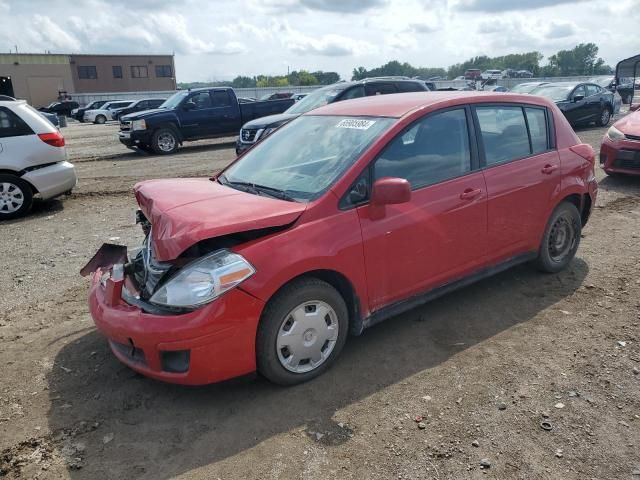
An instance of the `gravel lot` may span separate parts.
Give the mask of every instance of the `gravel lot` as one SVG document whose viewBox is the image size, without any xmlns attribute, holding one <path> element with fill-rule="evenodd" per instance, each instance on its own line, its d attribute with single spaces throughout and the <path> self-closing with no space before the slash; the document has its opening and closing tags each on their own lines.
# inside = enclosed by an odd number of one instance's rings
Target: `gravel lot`
<svg viewBox="0 0 640 480">
<path fill-rule="evenodd" d="M 607 178 L 599 169 L 600 191 L 597 204 L 572 267 L 558 275 L 541 275 L 524 265 L 445 297 L 368 330 L 362 337 L 351 338 L 335 367 L 316 381 L 292 388 L 279 388 L 255 377 L 202 388 L 174 387 L 143 378 L 118 363 L 94 328 L 86 304 L 87 282 L 77 271 L 105 240 L 134 245 L 142 240 L 140 229 L 132 224 L 135 204 L 130 188 L 144 178 L 209 175 L 234 159 L 233 138 L 189 144 L 170 157 L 142 156 L 126 149 L 116 140 L 116 125 L 71 124 L 64 130 L 70 158 L 77 168 L 81 183 L 71 196 L 38 204 L 29 218 L 0 224 L 2 276 L 0 308 L 0 478 L 91 479 L 145 478 L 278 479 L 283 478 L 398 479 L 537 478 L 640 480 L 640 185 L 640 178 Z M 597 149 L 605 129 L 580 129 L 579 136 Z M 491 466 L 480 468 L 484 458 Z M 551 430 L 540 427 L 547 420 Z"/>
</svg>

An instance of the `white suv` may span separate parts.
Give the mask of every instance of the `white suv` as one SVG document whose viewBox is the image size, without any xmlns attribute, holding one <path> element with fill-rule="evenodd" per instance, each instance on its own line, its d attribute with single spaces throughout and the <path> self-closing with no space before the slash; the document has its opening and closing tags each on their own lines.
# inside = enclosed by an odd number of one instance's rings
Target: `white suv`
<svg viewBox="0 0 640 480">
<path fill-rule="evenodd" d="M 500 70 L 490 70 L 492 69 L 482 72 L 481 77 L 484 80 L 489 80 L 493 79 L 497 80 L 503 78 L 502 71 Z"/>
<path fill-rule="evenodd" d="M 135 101 L 115 101 L 113 102 L 108 102 L 98 109 L 90 110 L 85 111 L 84 118 L 85 121 L 99 124 L 103 124 L 109 120 L 114 120 L 113 115 L 115 109 L 119 109 L 128 107 L 132 105 Z"/>
<path fill-rule="evenodd" d="M 31 208 L 34 196 L 44 199 L 49 199 L 71 191 L 77 183 L 76 173 L 72 164 L 67 161 L 64 136 L 54 126 L 24 101 L 18 101 L 0 95 L 0 220 L 15 218 L 26 214 Z"/>
</svg>

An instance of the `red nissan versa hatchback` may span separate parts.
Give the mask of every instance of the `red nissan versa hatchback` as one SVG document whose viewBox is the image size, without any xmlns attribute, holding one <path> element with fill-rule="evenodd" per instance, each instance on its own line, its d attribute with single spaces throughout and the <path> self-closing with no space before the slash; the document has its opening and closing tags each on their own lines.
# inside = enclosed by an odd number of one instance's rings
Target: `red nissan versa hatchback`
<svg viewBox="0 0 640 480">
<path fill-rule="evenodd" d="M 603 140 L 600 151 L 600 163 L 605 172 L 610 175 L 615 174 L 640 175 L 640 110 L 626 116 L 616 122 L 607 132 Z"/>
<path fill-rule="evenodd" d="M 339 355 L 349 334 L 360 335 L 364 329 L 447 292 L 522 262 L 533 261 L 544 272 L 559 272 L 573 259 L 597 192 L 593 148 L 580 142 L 556 105 L 540 97 L 500 93 L 440 92 L 388 95 L 335 103 L 304 115 L 275 132 L 212 179 L 147 180 L 134 187 L 144 231 L 149 232 L 142 247 L 125 253 L 105 244 L 86 269 L 95 271 L 89 297 L 90 312 L 118 359 L 140 373 L 156 379 L 183 384 L 206 384 L 257 371 L 275 383 L 288 385 L 306 381 L 326 371 Z"/>
</svg>

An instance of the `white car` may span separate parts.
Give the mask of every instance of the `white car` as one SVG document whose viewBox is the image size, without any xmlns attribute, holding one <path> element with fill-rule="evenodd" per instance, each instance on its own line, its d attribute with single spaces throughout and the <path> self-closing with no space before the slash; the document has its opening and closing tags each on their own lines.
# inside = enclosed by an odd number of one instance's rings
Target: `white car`
<svg viewBox="0 0 640 480">
<path fill-rule="evenodd" d="M 74 166 L 67 161 L 64 138 L 57 128 L 24 101 L 16 100 L 0 100 L 0 220 L 16 218 L 25 215 L 31 208 L 34 197 L 49 199 L 72 191 L 77 182 Z"/>
<path fill-rule="evenodd" d="M 116 101 L 112 102 L 105 103 L 100 109 L 89 110 L 84 113 L 84 121 L 91 122 L 99 124 L 103 124 L 109 120 L 114 120 L 113 115 L 115 109 L 119 109 L 128 107 L 132 105 L 136 101 Z"/>
<path fill-rule="evenodd" d="M 482 72 L 481 77 L 484 80 L 496 79 L 495 80 L 504 78 L 503 77 L 502 72 L 501 70 L 490 70 L 492 69 Z"/>
</svg>

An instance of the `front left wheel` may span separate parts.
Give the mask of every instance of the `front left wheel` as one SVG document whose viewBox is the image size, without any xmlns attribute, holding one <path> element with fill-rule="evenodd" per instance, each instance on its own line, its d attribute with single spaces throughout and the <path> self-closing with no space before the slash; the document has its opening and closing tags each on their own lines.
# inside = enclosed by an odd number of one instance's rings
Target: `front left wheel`
<svg viewBox="0 0 640 480">
<path fill-rule="evenodd" d="M 345 344 L 348 332 L 348 310 L 344 300 L 339 292 L 326 282 L 315 278 L 305 278 L 293 282 L 279 291 L 266 307 L 258 329 L 256 341 L 256 356 L 258 372 L 271 381 L 281 385 L 292 385 L 308 381 L 326 371 L 336 359 Z"/>
</svg>

